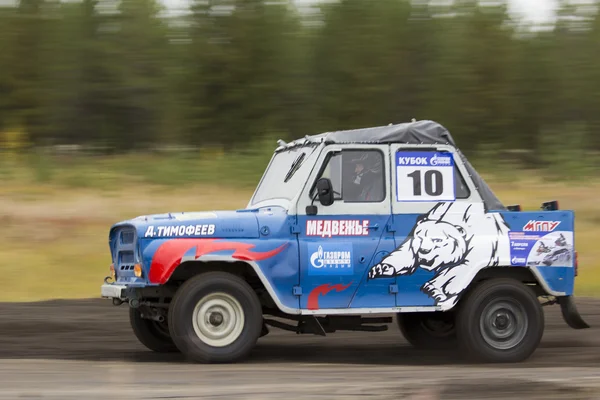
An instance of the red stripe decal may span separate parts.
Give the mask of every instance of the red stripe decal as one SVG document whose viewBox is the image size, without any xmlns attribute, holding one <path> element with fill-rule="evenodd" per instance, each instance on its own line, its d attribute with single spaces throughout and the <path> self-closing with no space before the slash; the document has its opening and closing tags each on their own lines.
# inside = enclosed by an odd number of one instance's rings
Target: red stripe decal
<svg viewBox="0 0 600 400">
<path fill-rule="evenodd" d="M 307 306 L 309 310 L 319 310 L 319 296 L 322 295 L 324 296 L 332 290 L 336 290 L 336 292 L 340 292 L 346 290 L 350 286 L 352 282 L 351 282 L 346 285 L 338 284 L 333 285 L 329 284 L 324 284 L 316 287 L 310 292 L 308 297 Z"/>
<path fill-rule="evenodd" d="M 180 263 L 184 254 L 196 247 L 195 259 L 197 259 L 204 255 L 225 250 L 234 250 L 232 257 L 239 260 L 248 261 L 259 261 L 267 259 L 276 255 L 285 249 L 289 244 L 285 244 L 273 250 L 262 252 L 252 252 L 251 250 L 256 245 L 241 242 L 223 241 L 216 241 L 216 239 L 174 239 L 166 242 L 157 249 L 151 263 L 149 275 L 149 280 L 154 283 L 164 284 L 169 278 Z"/>
</svg>

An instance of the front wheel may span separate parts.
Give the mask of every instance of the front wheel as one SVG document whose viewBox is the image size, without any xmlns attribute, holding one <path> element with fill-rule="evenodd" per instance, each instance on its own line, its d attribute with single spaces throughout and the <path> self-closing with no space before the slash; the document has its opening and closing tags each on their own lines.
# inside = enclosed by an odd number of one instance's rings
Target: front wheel
<svg viewBox="0 0 600 400">
<path fill-rule="evenodd" d="M 193 361 L 204 363 L 217 363 L 234 362 L 242 359 L 252 350 L 261 334 L 263 324 L 261 304 L 255 292 L 245 281 L 234 275 L 223 272 L 207 272 L 190 279 L 181 286 L 173 298 L 169 315 L 169 327 L 173 341 L 184 355 Z"/>
<path fill-rule="evenodd" d="M 541 305 L 532 289 L 520 282 L 512 279 L 493 279 L 483 282 L 478 286 L 461 302 L 457 318 L 457 333 L 459 344 L 464 351 L 466 356 L 474 360 L 486 362 L 522 362 L 531 356 L 541 341 L 544 329 L 544 315 Z"/>
</svg>

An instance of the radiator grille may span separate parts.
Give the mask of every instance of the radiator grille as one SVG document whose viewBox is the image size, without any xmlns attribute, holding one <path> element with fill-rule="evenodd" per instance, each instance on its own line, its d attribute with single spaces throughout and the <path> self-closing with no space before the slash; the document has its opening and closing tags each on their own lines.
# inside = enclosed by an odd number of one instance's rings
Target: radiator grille
<svg viewBox="0 0 600 400">
<path fill-rule="evenodd" d="M 125 264 L 135 264 L 134 253 L 133 251 L 120 251 L 119 254 L 119 263 L 120 265 Z"/>
<path fill-rule="evenodd" d="M 117 276 L 123 278 L 134 277 L 134 269 L 136 262 L 136 233 L 134 228 L 126 227 L 119 232 L 119 239 L 116 244 L 116 257 L 115 268 L 117 272 Z"/>
<path fill-rule="evenodd" d="M 121 243 L 124 244 L 132 244 L 134 241 L 134 231 L 128 230 L 121 232 Z"/>
</svg>

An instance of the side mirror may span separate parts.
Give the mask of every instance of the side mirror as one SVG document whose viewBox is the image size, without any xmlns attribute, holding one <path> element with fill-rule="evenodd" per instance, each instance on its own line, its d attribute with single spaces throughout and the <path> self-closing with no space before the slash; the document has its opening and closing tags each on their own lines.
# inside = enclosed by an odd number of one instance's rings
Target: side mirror
<svg viewBox="0 0 600 400">
<path fill-rule="evenodd" d="M 324 206 L 330 206 L 334 201 L 334 194 L 333 187 L 331 181 L 327 178 L 320 178 L 317 182 L 316 186 L 318 198 L 320 203 Z"/>
</svg>

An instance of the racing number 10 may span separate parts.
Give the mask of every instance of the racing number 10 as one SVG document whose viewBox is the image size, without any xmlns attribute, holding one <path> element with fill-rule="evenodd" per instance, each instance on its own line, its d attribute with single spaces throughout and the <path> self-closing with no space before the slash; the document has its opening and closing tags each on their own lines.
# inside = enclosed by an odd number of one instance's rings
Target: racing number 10
<svg viewBox="0 0 600 400">
<path fill-rule="evenodd" d="M 424 172 L 424 188 L 426 193 L 430 196 L 440 196 L 443 192 L 443 176 L 441 172 L 436 170 L 428 170 Z M 422 196 L 421 187 L 421 171 L 416 170 L 412 173 L 409 173 L 407 176 L 413 179 L 413 194 L 416 196 Z"/>
<path fill-rule="evenodd" d="M 454 176 L 454 164 L 452 156 L 447 153 L 432 151 L 416 151 L 412 152 L 400 151 L 396 153 L 396 185 L 397 201 L 407 202 L 416 201 L 455 201 Z"/>
</svg>

